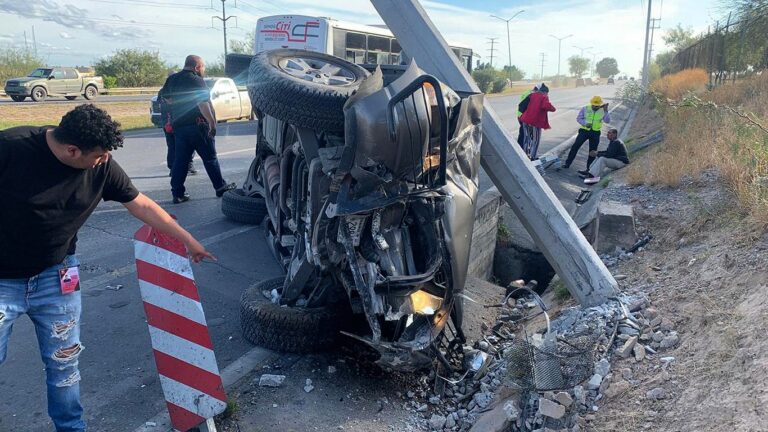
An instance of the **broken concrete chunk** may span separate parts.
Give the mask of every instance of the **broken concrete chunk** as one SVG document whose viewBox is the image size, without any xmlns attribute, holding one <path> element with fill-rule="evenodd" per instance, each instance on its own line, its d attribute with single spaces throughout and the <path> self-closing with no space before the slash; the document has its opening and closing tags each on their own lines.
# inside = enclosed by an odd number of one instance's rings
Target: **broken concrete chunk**
<svg viewBox="0 0 768 432">
<path fill-rule="evenodd" d="M 446 419 L 446 421 L 444 427 L 448 429 L 451 429 L 455 427 L 456 425 L 456 421 L 453 416 L 448 416 Z"/>
<path fill-rule="evenodd" d="M 489 393 L 485 392 L 481 392 L 474 395 L 473 400 L 481 409 L 486 407 L 491 403 L 492 399 L 492 395 Z"/>
<path fill-rule="evenodd" d="M 565 392 L 560 392 L 555 395 L 555 396 L 554 400 L 566 407 L 570 407 L 573 403 L 573 399 L 569 393 Z"/>
<path fill-rule="evenodd" d="M 314 390 L 315 387 L 314 387 L 311 379 L 306 379 L 304 390 L 307 393 L 309 393 Z"/>
<path fill-rule="evenodd" d="M 433 414 L 429 421 L 430 427 L 433 430 L 442 430 L 446 422 L 446 418 L 443 416 L 437 414 Z"/>
<path fill-rule="evenodd" d="M 647 392 L 646 395 L 647 398 L 653 400 L 661 400 L 666 398 L 667 394 L 666 390 L 665 389 L 661 387 L 657 387 Z"/>
<path fill-rule="evenodd" d="M 544 416 L 549 417 L 554 419 L 558 419 L 562 418 L 565 414 L 566 410 L 564 406 L 558 403 L 545 398 L 539 398 L 539 412 Z"/>
<path fill-rule="evenodd" d="M 507 420 L 511 422 L 515 421 L 519 418 L 520 414 L 519 410 L 514 402 L 510 400 L 504 404 L 503 409 L 506 415 Z"/>
<path fill-rule="evenodd" d="M 604 377 L 604 378 L 599 388 L 599 393 L 604 393 L 608 389 L 611 384 L 613 376 L 613 374 L 609 374 Z"/>
<path fill-rule="evenodd" d="M 329 374 L 333 374 L 336 373 L 337 370 L 335 366 L 328 366 L 328 368 L 327 370 Z"/>
<path fill-rule="evenodd" d="M 633 372 L 631 368 L 623 368 L 621 371 L 622 378 L 626 380 L 630 380 L 633 379 Z"/>
<path fill-rule="evenodd" d="M 661 342 L 664 338 L 665 337 L 663 332 L 659 331 L 658 331 L 653 334 L 652 339 L 655 342 Z"/>
<path fill-rule="evenodd" d="M 440 397 L 436 396 L 434 396 L 429 398 L 429 403 L 433 405 L 437 405 L 439 404 L 441 400 Z"/>
<path fill-rule="evenodd" d="M 643 311 L 643 315 L 648 319 L 650 320 L 654 320 L 659 314 L 657 309 L 650 307 Z"/>
<path fill-rule="evenodd" d="M 581 405 L 584 405 L 586 401 L 586 395 L 583 386 L 580 385 L 576 385 L 573 390 L 576 401 L 578 403 Z"/>
<path fill-rule="evenodd" d="M 595 390 L 599 389 L 603 379 L 603 376 L 602 376 L 598 374 L 594 374 L 590 379 L 587 384 L 587 389 L 591 390 Z"/>
<path fill-rule="evenodd" d="M 286 377 L 285 375 L 263 374 L 259 380 L 259 387 L 280 387 L 283 383 Z"/>
<path fill-rule="evenodd" d="M 610 371 L 610 363 L 606 358 L 602 358 L 597 362 L 595 363 L 594 372 L 596 374 L 603 376 L 607 375 Z"/>
<path fill-rule="evenodd" d="M 661 323 L 660 326 L 660 330 L 665 332 L 672 331 L 674 328 L 674 323 L 670 320 L 666 318 L 663 318 Z"/>
<path fill-rule="evenodd" d="M 622 358 L 626 358 L 629 356 L 637 342 L 637 337 L 632 336 L 624 344 L 624 345 L 617 350 L 616 353 L 618 355 Z"/>
<path fill-rule="evenodd" d="M 641 344 L 636 344 L 634 348 L 633 349 L 635 360 L 638 362 L 642 361 L 645 359 L 646 353 L 645 347 Z"/>
</svg>

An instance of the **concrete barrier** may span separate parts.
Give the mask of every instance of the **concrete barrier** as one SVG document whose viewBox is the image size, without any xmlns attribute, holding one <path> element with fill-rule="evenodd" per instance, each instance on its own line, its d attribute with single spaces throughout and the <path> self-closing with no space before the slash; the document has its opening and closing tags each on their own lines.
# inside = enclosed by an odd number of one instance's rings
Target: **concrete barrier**
<svg viewBox="0 0 768 432">
<path fill-rule="evenodd" d="M 499 211 L 501 203 L 501 193 L 494 187 L 481 193 L 478 199 L 473 235 L 468 272 L 469 275 L 475 277 L 485 280 L 490 280 L 493 274 L 493 266 L 499 220 Z"/>
</svg>

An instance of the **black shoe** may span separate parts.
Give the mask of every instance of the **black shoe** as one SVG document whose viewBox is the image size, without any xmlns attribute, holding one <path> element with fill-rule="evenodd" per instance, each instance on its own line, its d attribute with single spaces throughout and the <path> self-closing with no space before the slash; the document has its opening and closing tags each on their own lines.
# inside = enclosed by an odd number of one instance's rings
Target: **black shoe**
<svg viewBox="0 0 768 432">
<path fill-rule="evenodd" d="M 590 172 L 587 170 L 580 170 L 576 172 L 581 176 L 591 176 Z"/>
<path fill-rule="evenodd" d="M 222 197 L 226 191 L 232 190 L 236 188 L 236 184 L 234 183 L 229 183 L 215 190 L 217 198 L 218 197 Z"/>
<path fill-rule="evenodd" d="M 177 204 L 189 201 L 190 200 L 190 196 L 188 193 L 184 193 L 183 196 L 179 197 L 173 197 L 173 203 L 176 204 Z"/>
<path fill-rule="evenodd" d="M 570 165 L 568 164 L 563 164 L 561 167 L 561 169 L 569 169 Z"/>
</svg>

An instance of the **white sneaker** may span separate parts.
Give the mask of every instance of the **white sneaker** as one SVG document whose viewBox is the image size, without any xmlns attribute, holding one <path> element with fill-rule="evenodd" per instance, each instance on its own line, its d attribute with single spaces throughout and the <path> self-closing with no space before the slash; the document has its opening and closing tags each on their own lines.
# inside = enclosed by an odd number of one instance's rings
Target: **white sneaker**
<svg viewBox="0 0 768 432">
<path fill-rule="evenodd" d="M 584 184 L 591 185 L 595 184 L 599 182 L 601 178 L 599 177 L 592 177 L 584 179 Z"/>
</svg>

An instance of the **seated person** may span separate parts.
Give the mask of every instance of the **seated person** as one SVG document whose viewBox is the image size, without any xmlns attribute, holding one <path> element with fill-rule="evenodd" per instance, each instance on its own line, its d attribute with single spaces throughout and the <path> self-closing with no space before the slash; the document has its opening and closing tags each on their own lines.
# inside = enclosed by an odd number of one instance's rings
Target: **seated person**
<svg viewBox="0 0 768 432">
<path fill-rule="evenodd" d="M 598 183 L 602 174 L 605 169 L 615 170 L 625 167 L 629 162 L 628 153 L 625 145 L 622 141 L 618 139 L 618 133 L 616 129 L 610 129 L 607 134 L 609 140 L 609 144 L 606 151 L 591 151 L 589 156 L 598 158 L 589 166 L 589 173 L 585 175 L 584 183 L 590 185 Z"/>
</svg>

